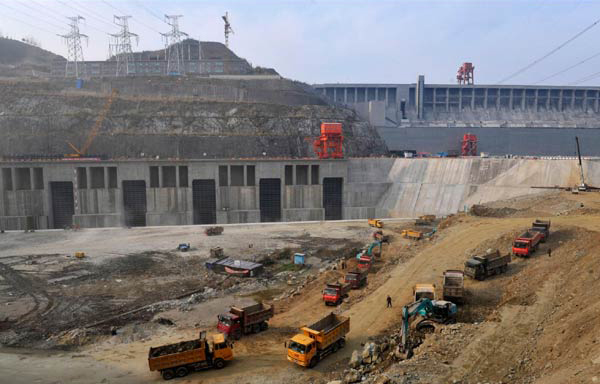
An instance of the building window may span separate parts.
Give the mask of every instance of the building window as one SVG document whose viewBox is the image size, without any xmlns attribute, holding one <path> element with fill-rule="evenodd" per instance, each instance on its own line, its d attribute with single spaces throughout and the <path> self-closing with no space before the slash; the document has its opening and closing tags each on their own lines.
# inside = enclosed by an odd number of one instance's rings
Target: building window
<svg viewBox="0 0 600 384">
<path fill-rule="evenodd" d="M 188 187 L 188 167 L 186 166 L 179 166 L 179 187 L 183 187 L 184 188 Z"/>
<path fill-rule="evenodd" d="M 246 185 L 249 186 L 255 186 L 255 166 L 253 165 L 249 165 L 247 166 L 246 167 Z"/>
<path fill-rule="evenodd" d="M 243 186 L 244 184 L 244 166 L 238 165 L 233 165 L 235 166 L 231 166 L 231 186 Z"/>
<path fill-rule="evenodd" d="M 77 185 L 78 189 L 87 189 L 87 172 L 86 168 L 80 167 L 78 168 L 77 169 Z"/>
<path fill-rule="evenodd" d="M 226 166 L 219 166 L 219 186 L 228 186 L 228 167 Z"/>
<path fill-rule="evenodd" d="M 311 184 L 314 185 L 318 185 L 319 183 L 319 165 L 311 165 Z"/>
<path fill-rule="evenodd" d="M 163 166 L 162 169 L 162 187 L 176 187 L 176 167 L 174 166 Z"/>
<path fill-rule="evenodd" d="M 153 188 L 159 188 L 159 171 L 158 166 L 151 166 L 150 169 L 150 187 Z"/>
<path fill-rule="evenodd" d="M 293 166 L 291 165 L 286 165 L 285 168 L 285 185 L 293 185 Z"/>
</svg>

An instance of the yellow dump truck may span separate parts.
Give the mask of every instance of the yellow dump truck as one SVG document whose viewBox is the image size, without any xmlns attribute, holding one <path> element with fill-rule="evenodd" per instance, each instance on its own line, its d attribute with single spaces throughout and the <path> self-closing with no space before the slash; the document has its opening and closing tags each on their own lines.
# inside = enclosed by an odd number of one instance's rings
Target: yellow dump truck
<svg viewBox="0 0 600 384">
<path fill-rule="evenodd" d="M 199 338 L 192 340 L 150 348 L 148 358 L 148 362 L 150 371 L 159 371 L 165 380 L 169 380 L 175 377 L 182 377 L 191 372 L 209 368 L 221 369 L 225 366 L 226 362 L 233 359 L 232 345 L 226 341 L 224 335 L 220 334 L 213 335 L 210 341 L 207 340 L 205 332 L 202 332 Z"/>
<path fill-rule="evenodd" d="M 330 313 L 329 315 L 309 326 L 300 327 L 301 333 L 297 334 L 286 343 L 288 360 L 301 366 L 312 368 L 322 359 L 329 354 L 334 353 L 345 345 L 345 335 L 350 331 L 350 318 Z"/>
<path fill-rule="evenodd" d="M 371 227 L 382 228 L 383 228 L 384 225 L 382 221 L 378 219 L 368 219 L 368 223 Z"/>
<path fill-rule="evenodd" d="M 416 284 L 413 289 L 414 300 L 415 302 L 423 298 L 426 298 L 432 300 L 436 300 L 435 288 L 435 284 Z"/>
<path fill-rule="evenodd" d="M 401 231 L 401 236 L 404 236 L 402 237 L 412 239 L 414 240 L 418 240 L 422 238 L 423 236 L 423 232 L 409 229 L 405 229 Z"/>
</svg>

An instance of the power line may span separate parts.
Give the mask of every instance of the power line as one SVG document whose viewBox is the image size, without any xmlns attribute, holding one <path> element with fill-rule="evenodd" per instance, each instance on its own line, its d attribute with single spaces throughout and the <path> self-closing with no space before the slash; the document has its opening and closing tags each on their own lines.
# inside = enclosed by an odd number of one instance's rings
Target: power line
<svg viewBox="0 0 600 384">
<path fill-rule="evenodd" d="M 132 19 L 133 21 L 142 26 L 157 33 L 161 33 L 160 31 L 136 19 Z M 120 14 L 124 14 L 126 13 L 122 11 L 111 4 L 107 1 L 103 0 L 101 0 L 102 2 L 110 7 L 116 11 Z"/>
<path fill-rule="evenodd" d="M 151 10 L 142 3 L 138 1 L 135 1 L 133 2 L 150 14 L 162 22 L 166 22 L 165 21 L 160 15 L 158 15 Z"/>
<path fill-rule="evenodd" d="M 43 27 L 37 26 L 21 19 L 8 15 L 4 14 L 3 17 L 6 17 L 18 22 L 22 23 L 34 28 L 35 29 L 41 30 L 47 32 L 51 34 L 55 34 L 55 32 L 49 30 Z M 0 3 L 0 5 L 5 5 L 1 3 Z"/>
<path fill-rule="evenodd" d="M 538 84 L 555 77 L 560 75 L 590 60 L 599 56 L 600 56 L 600 52 L 588 57 L 585 59 L 579 62 L 564 69 L 544 78 L 532 84 Z"/>
<path fill-rule="evenodd" d="M 30 18 L 36 19 L 44 22 L 59 30 L 64 30 L 64 28 L 53 23 L 43 19 L 38 16 L 35 16 L 21 10 L 8 5 L 5 3 L 0 3 L 0 5 L 2 5 L 12 10 L 20 13 Z"/>
<path fill-rule="evenodd" d="M 575 85 L 600 77 L 600 72 L 597 72 L 579 79 L 573 82 L 569 83 L 569 85 Z"/>
<path fill-rule="evenodd" d="M 82 10 L 73 6 L 73 5 L 60 0 L 55 0 L 58 2 L 72 9 L 77 12 L 79 12 L 90 15 L 90 13 L 84 10 Z M 99 28 L 89 24 L 86 26 L 88 26 L 101 32 L 107 34 L 109 34 L 109 32 L 105 30 Z M 91 17 L 97 18 L 95 16 L 91 15 Z"/>
<path fill-rule="evenodd" d="M 598 19 L 578 33 L 549 52 L 541 57 L 535 60 L 526 66 L 520 69 L 508 76 L 498 82 L 500 84 L 515 77 L 529 69 L 545 59 L 561 49 L 582 35 L 586 32 L 591 29 L 599 23 L 600 23 L 600 19 Z"/>
</svg>

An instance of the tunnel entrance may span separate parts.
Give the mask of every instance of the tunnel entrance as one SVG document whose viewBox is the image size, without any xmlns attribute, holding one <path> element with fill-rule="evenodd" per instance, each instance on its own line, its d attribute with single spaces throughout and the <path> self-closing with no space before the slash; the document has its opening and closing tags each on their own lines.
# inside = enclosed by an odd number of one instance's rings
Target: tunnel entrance
<svg viewBox="0 0 600 384">
<path fill-rule="evenodd" d="M 53 229 L 63 229 L 72 226 L 73 222 L 74 208 L 73 182 L 50 182 L 53 218 Z"/>
<path fill-rule="evenodd" d="M 129 227 L 146 226 L 146 213 L 147 209 L 146 202 L 146 183 L 142 180 L 129 180 L 122 182 L 123 186 L 123 192 L 124 224 Z"/>
<path fill-rule="evenodd" d="M 192 184 L 193 202 L 193 224 L 212 224 L 216 223 L 216 191 L 215 180 L 209 179 L 205 180 L 193 180 Z"/>
<path fill-rule="evenodd" d="M 275 178 L 270 179 L 260 179 L 259 187 L 260 193 L 260 216 L 261 222 L 272 222 L 281 221 L 281 179 Z"/>
<path fill-rule="evenodd" d="M 342 200 L 343 182 L 343 178 L 323 178 L 323 205 L 325 213 L 325 220 L 342 220 Z"/>
</svg>

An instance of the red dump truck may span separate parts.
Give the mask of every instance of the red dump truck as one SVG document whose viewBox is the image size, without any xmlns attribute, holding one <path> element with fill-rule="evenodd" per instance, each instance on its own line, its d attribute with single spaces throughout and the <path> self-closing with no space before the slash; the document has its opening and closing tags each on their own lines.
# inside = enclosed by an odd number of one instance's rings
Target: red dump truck
<svg viewBox="0 0 600 384">
<path fill-rule="evenodd" d="M 217 329 L 222 333 L 237 340 L 241 338 L 242 334 L 258 333 L 267 329 L 268 325 L 267 321 L 274 316 L 274 306 L 261 303 L 252 305 L 241 308 L 233 306 L 230 309 L 229 313 L 222 314 L 218 315 L 218 320 Z"/>
<path fill-rule="evenodd" d="M 357 267 L 360 271 L 367 272 L 370 270 L 372 265 L 373 259 L 372 257 L 365 254 L 362 254 L 359 258 L 357 263 Z"/>
<path fill-rule="evenodd" d="M 447 270 L 443 272 L 443 300 L 450 301 L 454 303 L 462 303 L 464 300 L 464 275 L 463 271 L 457 270 Z"/>
<path fill-rule="evenodd" d="M 512 251 L 513 255 L 523 257 L 529 257 L 538 248 L 539 244 L 542 240 L 543 234 L 540 232 L 528 230 L 515 239 L 513 244 Z"/>
<path fill-rule="evenodd" d="M 341 304 L 342 300 L 347 297 L 349 292 L 351 288 L 351 284 L 347 283 L 342 283 L 337 282 L 333 283 L 327 283 L 322 295 L 323 300 L 326 305 L 332 305 L 336 306 Z"/>
<path fill-rule="evenodd" d="M 474 279 L 483 280 L 487 277 L 496 274 L 504 272 L 507 270 L 508 264 L 511 260 L 510 254 L 502 256 L 498 250 L 493 251 L 489 250 L 484 255 L 478 256 L 474 256 L 465 262 L 464 275 L 468 276 Z"/>
<path fill-rule="evenodd" d="M 346 283 L 350 284 L 351 289 L 359 289 L 367 284 L 367 279 L 368 271 L 362 271 L 357 269 L 357 270 L 347 272 L 345 278 Z"/>
<path fill-rule="evenodd" d="M 538 220 L 536 219 L 532 224 L 532 226 L 529 231 L 532 232 L 538 232 L 542 234 L 542 237 L 541 242 L 544 243 L 548 238 L 550 234 L 550 227 L 551 223 L 550 221 Z"/>
</svg>

